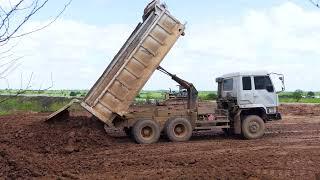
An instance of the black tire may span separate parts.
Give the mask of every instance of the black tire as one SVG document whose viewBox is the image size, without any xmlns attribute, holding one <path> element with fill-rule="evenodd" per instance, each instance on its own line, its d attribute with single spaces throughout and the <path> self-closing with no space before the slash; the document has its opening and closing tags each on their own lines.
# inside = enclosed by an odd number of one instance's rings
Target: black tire
<svg viewBox="0 0 320 180">
<path fill-rule="evenodd" d="M 193 129 L 191 123 L 187 119 L 183 118 L 177 118 L 173 119 L 170 119 L 166 124 L 165 128 L 165 132 L 167 136 L 169 139 L 170 140 L 174 142 L 180 142 L 187 141 L 191 138 Z"/>
<path fill-rule="evenodd" d="M 256 139 L 260 138 L 264 135 L 265 131 L 265 124 L 263 120 L 258 116 L 254 115 L 249 115 L 251 116 L 247 116 L 242 122 L 242 133 L 244 137 L 244 138 L 249 139 Z"/>
<path fill-rule="evenodd" d="M 155 143 L 159 140 L 160 136 L 160 128 L 158 124 L 154 121 L 150 120 L 138 120 L 133 127 L 132 132 L 133 137 L 136 142 L 140 144 L 150 144 Z"/>
</svg>

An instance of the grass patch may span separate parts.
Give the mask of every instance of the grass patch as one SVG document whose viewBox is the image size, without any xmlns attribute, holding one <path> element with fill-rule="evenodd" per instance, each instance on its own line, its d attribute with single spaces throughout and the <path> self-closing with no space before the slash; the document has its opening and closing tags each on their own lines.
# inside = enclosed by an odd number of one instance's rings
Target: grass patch
<svg viewBox="0 0 320 180">
<path fill-rule="evenodd" d="M 7 100 L 1 103 L 0 106 L 0 115 L 5 115 L 10 114 L 14 112 L 53 112 L 59 109 L 65 105 L 65 104 L 69 103 L 71 99 L 67 98 L 47 97 L 32 97 L 19 96 L 15 97 L 11 97 Z M 0 99 L 7 98 L 7 96 L 1 96 Z"/>
<path fill-rule="evenodd" d="M 65 97 L 69 98 L 72 97 L 76 97 L 80 98 L 81 97 L 85 97 L 88 92 L 88 90 L 44 90 L 26 90 L 20 95 L 27 96 L 40 96 L 59 97 Z M 18 90 L 6 89 L 4 90 L 0 90 L 0 95 L 5 96 L 14 95 L 18 93 L 20 91 Z"/>
<path fill-rule="evenodd" d="M 34 93 L 38 91 L 28 91 L 26 95 L 20 96 L 14 97 L 16 96 L 11 97 L 6 101 L 0 104 L 0 115 L 6 115 L 17 112 L 26 112 L 30 111 L 35 112 L 53 112 L 59 109 L 69 103 L 73 98 L 77 98 L 82 99 L 83 95 L 87 93 L 86 91 L 79 91 L 76 93 L 70 93 L 76 91 L 68 90 L 58 90 L 56 91 L 55 90 L 51 91 L 41 92 L 43 93 L 47 93 L 46 96 L 39 96 Z M 135 102 L 142 103 L 148 102 L 148 100 L 162 100 L 165 98 L 165 94 L 169 91 L 159 90 L 161 91 L 141 91 L 137 97 Z M 200 100 L 216 100 L 216 91 L 199 91 L 198 95 Z M 296 99 L 290 97 L 291 93 L 287 92 L 285 93 L 281 93 L 279 98 L 281 103 L 297 103 Z M 320 98 L 302 98 L 298 103 L 320 103 Z M 0 95 L 0 101 L 9 97 L 7 96 Z M 74 97 L 68 96 L 68 94 L 75 94 L 78 96 Z M 4 89 L 0 92 L 5 93 Z M 61 95 L 67 95 L 62 97 Z"/>
<path fill-rule="evenodd" d="M 279 98 L 281 103 L 320 103 L 320 99 L 316 98 L 303 98 L 297 102 L 297 100 L 293 98 L 280 98 L 282 97 Z"/>
<path fill-rule="evenodd" d="M 12 113 L 8 112 L 4 112 L 0 111 L 0 116 L 6 115 L 10 115 Z"/>
<path fill-rule="evenodd" d="M 164 99 L 165 93 L 164 91 L 141 91 L 137 97 L 138 99 L 147 100 L 153 99 L 155 100 L 159 100 Z"/>
</svg>

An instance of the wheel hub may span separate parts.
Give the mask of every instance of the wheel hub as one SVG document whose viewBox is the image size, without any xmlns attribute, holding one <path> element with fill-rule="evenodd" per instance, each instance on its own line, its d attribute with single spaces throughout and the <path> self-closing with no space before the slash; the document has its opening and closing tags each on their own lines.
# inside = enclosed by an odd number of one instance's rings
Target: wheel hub
<svg viewBox="0 0 320 180">
<path fill-rule="evenodd" d="M 174 133 L 178 136 L 184 136 L 186 133 L 186 127 L 184 126 L 185 125 L 180 124 L 176 125 L 174 129 Z"/>
<path fill-rule="evenodd" d="M 153 131 L 151 127 L 147 126 L 145 128 L 144 126 L 141 130 L 141 134 L 143 138 L 151 138 L 153 135 Z"/>
<path fill-rule="evenodd" d="M 249 125 L 249 131 L 252 133 L 257 133 L 258 132 L 260 128 L 259 124 L 255 122 L 251 122 Z"/>
</svg>

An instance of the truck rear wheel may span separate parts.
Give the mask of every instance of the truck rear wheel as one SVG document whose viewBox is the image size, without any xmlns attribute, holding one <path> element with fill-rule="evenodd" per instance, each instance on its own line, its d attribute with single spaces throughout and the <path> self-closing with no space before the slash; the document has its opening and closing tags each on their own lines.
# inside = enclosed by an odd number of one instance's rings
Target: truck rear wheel
<svg viewBox="0 0 320 180">
<path fill-rule="evenodd" d="M 166 124 L 165 131 L 167 136 L 171 141 L 176 142 L 180 142 L 187 141 L 191 138 L 192 134 L 192 127 L 190 121 L 184 118 L 177 118 L 173 119 L 170 119 Z"/>
<path fill-rule="evenodd" d="M 150 120 L 140 120 L 136 122 L 132 130 L 133 136 L 136 142 L 140 144 L 150 144 L 154 143 L 158 141 L 160 137 L 160 128 L 158 124 L 154 121 Z"/>
<path fill-rule="evenodd" d="M 264 135 L 265 131 L 265 124 L 263 120 L 258 116 L 254 115 L 250 115 L 245 118 L 242 123 L 242 130 L 243 136 L 247 139 L 256 139 L 260 138 Z"/>
</svg>

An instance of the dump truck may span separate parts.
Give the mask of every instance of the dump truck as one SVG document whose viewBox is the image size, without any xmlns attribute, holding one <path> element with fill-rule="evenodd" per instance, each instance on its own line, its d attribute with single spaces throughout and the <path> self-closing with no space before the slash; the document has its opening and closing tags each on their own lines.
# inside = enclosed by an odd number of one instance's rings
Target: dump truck
<svg viewBox="0 0 320 180">
<path fill-rule="evenodd" d="M 242 135 L 248 139 L 255 139 L 263 136 L 266 122 L 281 119 L 278 109 L 279 102 L 277 93 L 270 78 L 271 74 L 266 72 L 236 73 L 225 75 L 217 78 L 218 90 L 217 108 L 203 110 L 199 109 L 198 92 L 193 84 L 165 70 L 160 64 L 178 39 L 185 34 L 185 26 L 169 12 L 167 6 L 157 1 L 152 1 L 144 10 L 141 23 L 139 23 L 133 32 L 98 80 L 87 94 L 83 101 L 75 100 L 51 115 L 46 119 L 50 120 L 68 113 L 68 108 L 74 103 L 78 103 L 90 113 L 101 121 L 109 128 L 120 129 L 124 131 L 138 143 L 147 144 L 158 142 L 161 134 L 167 135 L 168 139 L 174 142 L 188 141 L 194 131 L 222 129 L 228 134 Z M 148 105 L 144 111 L 129 111 L 130 107 L 141 90 L 156 70 L 164 73 L 179 84 L 185 95 L 178 98 L 183 102 L 181 108 L 173 108 L 165 102 Z M 284 86 L 284 75 L 279 75 L 281 80 Z"/>
</svg>

